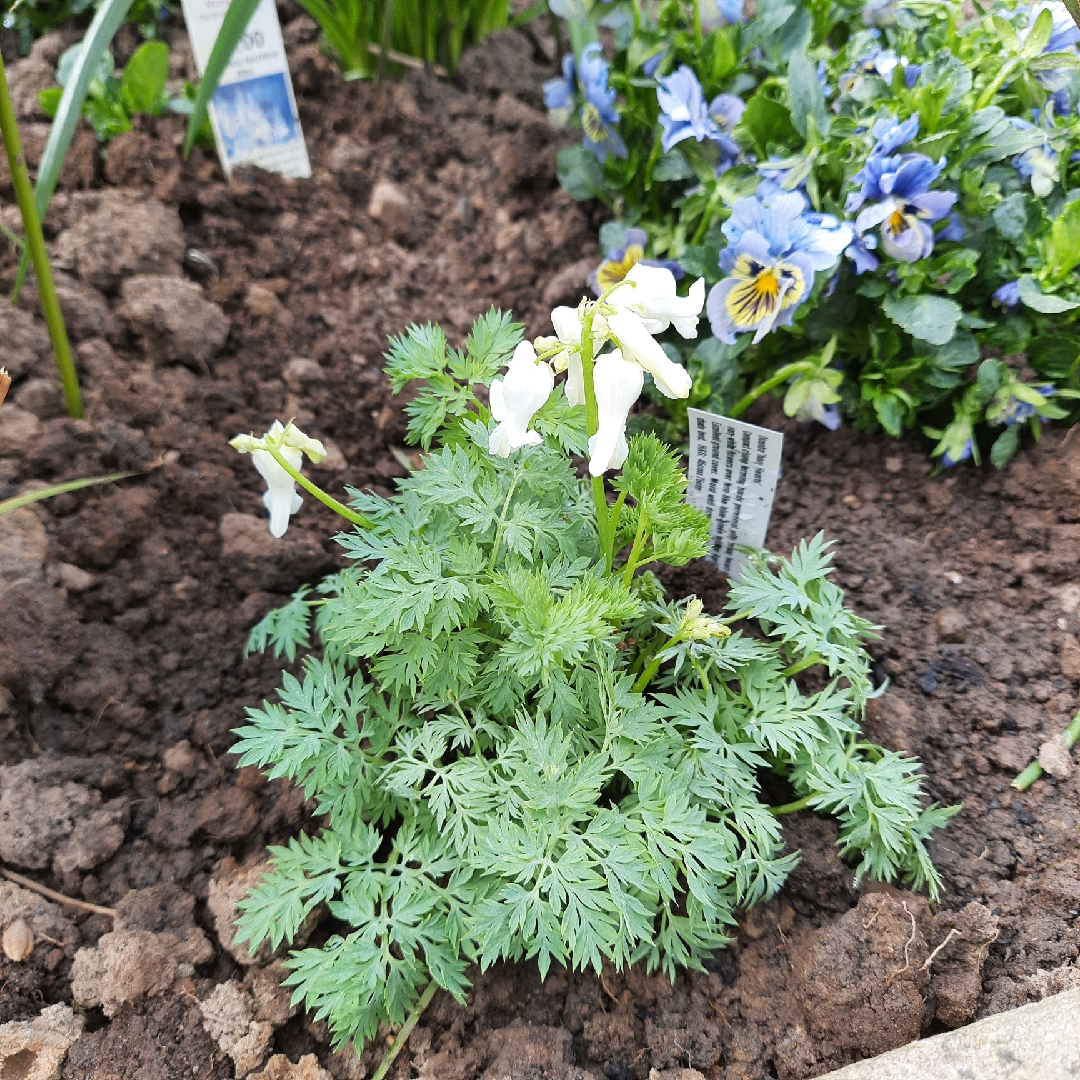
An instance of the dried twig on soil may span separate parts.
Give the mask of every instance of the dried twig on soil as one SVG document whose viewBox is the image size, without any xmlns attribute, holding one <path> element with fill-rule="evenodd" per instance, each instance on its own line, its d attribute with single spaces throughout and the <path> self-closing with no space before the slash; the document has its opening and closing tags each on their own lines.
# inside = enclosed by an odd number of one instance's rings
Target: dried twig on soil
<svg viewBox="0 0 1080 1080">
<path fill-rule="evenodd" d="M 71 906 L 97 914 L 105 915 L 115 919 L 118 913 L 115 909 L 91 903 L 66 896 L 4 867 L 0 866 L 0 874 L 20 886 L 37 893 L 55 902 Z"/>
<path fill-rule="evenodd" d="M 2 405 L 6 397 L 8 391 L 11 385 L 11 378 L 5 367 L 0 367 L 0 405 Z"/>
</svg>

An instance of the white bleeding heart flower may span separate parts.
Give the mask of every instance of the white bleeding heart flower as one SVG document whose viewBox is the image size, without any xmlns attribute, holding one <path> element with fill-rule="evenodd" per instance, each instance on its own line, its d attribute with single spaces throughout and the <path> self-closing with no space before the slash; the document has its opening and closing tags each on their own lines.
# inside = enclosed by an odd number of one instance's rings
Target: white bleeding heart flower
<svg viewBox="0 0 1080 1080">
<path fill-rule="evenodd" d="M 291 423 L 284 427 L 276 419 L 269 430 L 261 439 L 251 435 L 237 435 L 229 444 L 242 453 L 250 453 L 255 466 L 268 486 L 262 500 L 270 513 L 270 533 L 279 538 L 285 534 L 291 516 L 301 508 L 303 500 L 296 491 L 294 478 L 273 458 L 271 447 L 295 470 L 299 471 L 305 453 L 315 465 L 327 455 L 325 449 L 319 440 L 312 439 Z"/>
<path fill-rule="evenodd" d="M 626 460 L 628 449 L 625 433 L 628 414 L 640 395 L 644 384 L 644 374 L 641 367 L 626 360 L 618 349 L 597 357 L 594 366 L 594 387 L 598 410 L 598 430 L 588 441 L 590 475 L 600 476 L 608 470 L 620 467 Z"/>
<path fill-rule="evenodd" d="M 607 300 L 613 307 L 633 312 L 640 316 L 646 329 L 651 334 L 661 333 L 672 325 L 684 339 L 696 338 L 699 317 L 705 302 L 705 282 L 700 278 L 692 284 L 686 298 L 677 294 L 675 277 L 668 268 L 651 266 L 638 262 L 626 274 L 624 280 L 633 284 L 614 289 Z"/>
<path fill-rule="evenodd" d="M 495 379 L 490 386 L 490 407 L 493 418 L 499 422 L 489 438 L 489 452 L 505 458 L 514 450 L 527 445 L 540 445 L 542 436 L 528 427 L 534 415 L 548 399 L 554 387 L 554 374 L 546 363 L 538 361 L 532 344 L 524 340 L 518 345 L 502 379 Z"/>
<path fill-rule="evenodd" d="M 560 306 L 552 310 L 551 320 L 559 342 L 573 347 L 558 354 L 553 360 L 556 371 L 566 370 L 567 377 L 564 389 L 567 401 L 572 406 L 585 404 L 584 378 L 579 349 L 582 329 L 582 309 Z M 601 313 L 595 313 L 593 321 L 593 343 L 594 355 L 600 349 L 607 338 L 607 325 Z"/>
<path fill-rule="evenodd" d="M 692 378 L 685 368 L 673 361 L 648 331 L 641 317 L 633 311 L 621 309 L 608 317 L 607 322 L 611 335 L 620 347 L 624 358 L 637 364 L 651 375 L 661 393 L 670 398 L 687 398 L 692 385 Z"/>
</svg>

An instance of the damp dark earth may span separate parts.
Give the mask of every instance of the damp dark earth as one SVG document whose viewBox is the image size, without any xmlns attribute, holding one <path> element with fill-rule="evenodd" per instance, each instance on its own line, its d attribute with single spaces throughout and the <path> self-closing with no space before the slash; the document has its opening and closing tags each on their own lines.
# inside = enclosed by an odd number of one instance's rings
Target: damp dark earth
<svg viewBox="0 0 1080 1080">
<path fill-rule="evenodd" d="M 2 922 L 25 920 L 36 942 L 22 962 L 0 957 L 0 1022 L 38 1020 L 41 1045 L 60 1046 L 64 1080 L 238 1077 L 358 1080 L 373 1073 L 394 1033 L 387 1029 L 361 1053 L 332 1050 L 328 1027 L 289 1002 L 278 956 L 233 942 L 237 903 L 265 868 L 266 848 L 319 825 L 301 791 L 230 756 L 245 709 L 274 696 L 281 663 L 243 651 L 249 628 L 301 586 L 342 565 L 334 515 L 310 498 L 280 541 L 269 535 L 258 476 L 226 440 L 291 416 L 329 450 L 311 476 L 331 492 L 348 485 L 389 495 L 418 459 L 381 366 L 386 339 L 414 322 L 440 321 L 455 344 L 491 305 L 513 311 L 533 335 L 547 332 L 551 307 L 576 303 L 597 260 L 598 207 L 573 202 L 555 181 L 557 134 L 546 122 L 540 88 L 558 60 L 547 32 L 503 30 L 464 58 L 452 83 L 418 71 L 395 83 L 343 82 L 320 50 L 313 21 L 290 8 L 282 21 L 314 178 L 297 182 L 242 168 L 228 184 L 210 153 L 182 159 L 183 117 L 141 117 L 100 156 L 88 131 L 77 138 L 44 225 L 87 403 L 86 419 L 66 419 L 34 290 L 0 312 L 0 346 L 15 383 L 0 418 L 0 499 L 73 477 L 132 471 L 136 478 L 58 496 L 0 516 L 0 851 L 3 867 L 84 904 L 57 904 L 5 877 L 0 880 Z M 1080 984 L 1080 778 L 1067 757 L 1023 794 L 1009 783 L 1080 708 L 1080 439 L 1054 427 L 1007 466 L 932 476 L 923 447 L 789 420 L 765 398 L 746 417 L 784 432 L 783 467 L 767 543 L 779 553 L 822 530 L 835 544 L 835 576 L 856 611 L 883 628 L 871 647 L 879 686 L 865 725 L 872 740 L 921 758 L 929 798 L 964 807 L 930 846 L 945 883 L 941 901 L 869 882 L 855 890 L 831 821 L 805 811 L 784 820 L 786 841 L 803 859 L 779 895 L 742 916 L 731 945 L 695 974 L 551 971 L 544 981 L 530 962 L 475 971 L 465 1007 L 440 992 L 413 1032 L 389 1075 L 447 1080 L 644 1080 L 648 1077 L 799 1080 Z M 32 161 L 48 128 L 33 106 L 67 40 L 52 34 L 9 69 Z M 665 575 L 671 595 L 697 594 L 717 612 L 728 584 L 709 564 L 697 562 Z M 80 1002 L 81 1035 L 48 1024 L 49 1006 Z M 18 267 L 4 247 L 0 286 L 9 290 Z M 0 179 L 6 224 L 16 224 L 6 171 Z M 332 929 L 317 921 L 302 932 L 317 945 Z"/>
</svg>

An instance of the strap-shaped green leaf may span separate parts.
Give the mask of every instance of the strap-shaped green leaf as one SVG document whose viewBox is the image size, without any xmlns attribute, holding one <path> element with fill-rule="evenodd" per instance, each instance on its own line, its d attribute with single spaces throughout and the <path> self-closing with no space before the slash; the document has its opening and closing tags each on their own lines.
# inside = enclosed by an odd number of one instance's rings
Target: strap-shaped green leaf
<svg viewBox="0 0 1080 1080">
<path fill-rule="evenodd" d="M 44 218 L 81 115 L 90 83 L 95 77 L 102 57 L 107 51 L 133 0 L 104 0 L 82 40 L 80 52 L 69 73 L 40 162 L 35 187 L 35 202 L 40 220 Z M 17 298 L 30 264 L 30 254 L 24 249 L 11 298 L 13 304 Z"/>
<path fill-rule="evenodd" d="M 230 60 L 235 49 L 262 0 L 231 0 L 199 84 L 192 112 L 190 116 L 184 146 L 185 157 L 189 154 L 199 130 L 205 119 L 209 103 Z"/>
<path fill-rule="evenodd" d="M 142 475 L 141 471 L 119 473 L 88 478 L 82 478 L 60 483 L 44 488 L 35 490 L 4 500 L 0 502 L 0 515 L 20 508 L 29 504 L 89 486 L 115 482 L 133 476 Z"/>
</svg>

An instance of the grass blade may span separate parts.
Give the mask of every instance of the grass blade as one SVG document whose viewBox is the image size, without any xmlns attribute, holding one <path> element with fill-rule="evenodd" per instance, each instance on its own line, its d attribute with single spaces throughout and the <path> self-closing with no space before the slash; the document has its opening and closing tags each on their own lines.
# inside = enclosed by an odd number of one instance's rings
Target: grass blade
<svg viewBox="0 0 1080 1080">
<path fill-rule="evenodd" d="M 139 471 L 133 471 L 67 481 L 0 501 L 0 515 L 18 509 L 31 503 L 90 486 L 114 482 L 129 477 L 146 474 Z"/>
<path fill-rule="evenodd" d="M 185 157 L 189 155 L 200 127 L 205 119 L 210 101 L 229 62 L 235 49 L 262 0 L 231 0 L 199 84 L 192 112 L 189 119 L 183 152 Z"/>
<path fill-rule="evenodd" d="M 38 170 L 35 188 L 35 201 L 39 218 L 43 221 L 80 118 L 90 83 L 94 77 L 101 57 L 108 48 L 134 0 L 105 0 L 98 9 L 83 39 L 83 46 L 65 87 L 48 137 Z M 13 304 L 17 297 L 29 266 L 29 252 L 24 250 L 12 296 Z"/>
</svg>

